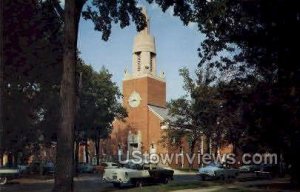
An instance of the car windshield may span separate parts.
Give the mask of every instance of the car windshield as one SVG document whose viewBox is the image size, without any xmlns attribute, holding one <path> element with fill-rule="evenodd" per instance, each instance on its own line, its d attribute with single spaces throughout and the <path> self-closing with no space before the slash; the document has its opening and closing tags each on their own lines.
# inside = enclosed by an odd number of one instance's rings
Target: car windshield
<svg viewBox="0 0 300 192">
<path fill-rule="evenodd" d="M 217 163 L 211 163 L 206 166 L 208 166 L 222 168 L 223 166 L 221 164 Z"/>
<path fill-rule="evenodd" d="M 130 162 L 129 162 L 123 166 L 126 168 L 133 169 L 140 169 L 141 167 L 141 165 Z"/>
</svg>

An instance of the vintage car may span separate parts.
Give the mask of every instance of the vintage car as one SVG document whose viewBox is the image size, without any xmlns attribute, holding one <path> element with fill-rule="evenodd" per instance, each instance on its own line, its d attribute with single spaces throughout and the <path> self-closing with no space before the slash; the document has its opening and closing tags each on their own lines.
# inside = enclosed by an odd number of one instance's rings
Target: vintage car
<svg viewBox="0 0 300 192">
<path fill-rule="evenodd" d="M 252 173 L 256 171 L 259 171 L 260 169 L 260 165 L 252 164 L 248 164 L 250 165 L 243 165 L 239 167 L 239 172 L 242 173 Z"/>
<path fill-rule="evenodd" d="M 4 167 L 0 168 L 0 185 L 2 185 L 6 184 L 8 180 L 14 179 L 19 177 L 20 176 L 20 172 L 18 168 L 7 168 Z"/>
<path fill-rule="evenodd" d="M 235 178 L 238 176 L 239 170 L 237 169 L 226 167 L 220 164 L 214 163 L 212 163 L 204 167 L 199 168 L 199 176 L 200 176 L 202 180 L 206 180 L 207 178 L 214 179 L 219 179 L 223 180 L 231 178 Z"/>
<path fill-rule="evenodd" d="M 120 167 L 119 166 L 119 164 L 112 162 L 103 162 L 101 163 L 100 164 L 100 165 L 95 166 L 96 171 L 101 175 L 103 175 L 105 169 L 116 168 Z"/>
<path fill-rule="evenodd" d="M 49 175 L 47 174 L 53 175 L 55 172 L 55 167 L 54 163 L 50 161 L 46 162 L 35 161 L 37 162 L 32 162 L 28 167 L 29 170 L 27 171 L 30 172 L 32 174 L 36 174 Z"/>
<path fill-rule="evenodd" d="M 93 165 L 86 163 L 79 163 L 77 167 L 78 174 L 79 173 L 95 173 L 96 171 L 95 165 L 94 167 Z"/>
<path fill-rule="evenodd" d="M 105 169 L 103 177 L 103 181 L 106 182 L 111 183 L 116 187 L 121 187 L 122 185 L 131 184 L 137 186 L 141 186 L 145 183 L 168 183 L 169 180 L 173 180 L 173 177 L 174 171 L 172 170 L 162 168 L 154 164 L 146 163 L 137 164 L 137 163 L 128 162 L 128 163 L 123 166 L 125 167 L 115 168 Z"/>
<path fill-rule="evenodd" d="M 257 177 L 264 178 L 268 178 L 270 179 L 274 177 L 280 176 L 284 176 L 285 172 L 286 171 L 284 167 L 280 167 L 280 165 L 274 164 L 261 164 L 259 170 L 255 171 Z"/>
</svg>

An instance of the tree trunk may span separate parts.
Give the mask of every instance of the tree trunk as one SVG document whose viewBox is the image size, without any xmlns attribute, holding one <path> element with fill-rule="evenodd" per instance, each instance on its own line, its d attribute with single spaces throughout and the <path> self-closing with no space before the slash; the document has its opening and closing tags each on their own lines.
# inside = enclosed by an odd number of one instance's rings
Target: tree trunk
<svg viewBox="0 0 300 192">
<path fill-rule="evenodd" d="M 299 173 L 300 169 L 299 161 L 300 163 L 300 158 L 298 153 L 300 149 L 300 134 L 298 133 L 296 133 L 292 136 L 291 141 L 291 147 L 290 151 L 291 163 L 292 168 L 290 169 L 291 173 L 291 183 L 296 186 L 300 186 L 300 177 Z"/>
<path fill-rule="evenodd" d="M 195 146 L 196 144 L 196 140 L 193 140 L 191 144 L 190 151 L 190 158 L 193 158 Z M 193 167 L 193 162 L 190 162 L 189 165 L 189 170 L 190 172 Z"/>
<path fill-rule="evenodd" d="M 78 173 L 78 169 L 79 157 L 79 141 L 75 141 L 75 150 L 74 159 L 75 157 L 74 164 L 74 171 L 76 177 Z"/>
<path fill-rule="evenodd" d="M 3 5 L 3 0 L 0 0 L 0 40 L 0 167 L 2 166 L 3 162 L 3 156 L 4 148 L 3 143 L 4 145 L 3 138 L 4 131 L 3 118 L 3 101 L 4 83 L 4 75 L 3 77 L 4 71 L 4 65 L 3 40 L 3 35 L 4 37 L 3 30 L 3 25 L 4 27 L 3 20 L 3 14 L 4 10 Z"/>
<path fill-rule="evenodd" d="M 206 136 L 206 145 L 207 149 L 206 147 L 206 152 L 207 154 L 211 154 L 211 149 L 210 136 Z"/>
<path fill-rule="evenodd" d="M 85 147 L 85 155 L 86 163 L 89 163 L 89 154 L 88 143 L 86 140 Z"/>
<path fill-rule="evenodd" d="M 98 166 L 100 162 L 99 158 L 100 150 L 100 140 L 97 136 L 97 138 L 95 138 L 95 144 L 96 156 L 97 164 Z"/>
<path fill-rule="evenodd" d="M 85 1 L 65 0 L 64 27 L 64 42 L 63 65 L 63 73 L 60 90 L 60 96 L 61 106 L 60 104 L 61 121 L 57 136 L 57 144 L 56 167 L 55 182 L 53 190 L 55 192 L 72 192 L 73 190 L 74 148 L 74 125 L 76 106 L 76 98 L 75 94 L 76 88 L 75 72 L 76 66 L 76 58 L 77 42 L 78 26 L 81 10 L 83 5 Z"/>
</svg>

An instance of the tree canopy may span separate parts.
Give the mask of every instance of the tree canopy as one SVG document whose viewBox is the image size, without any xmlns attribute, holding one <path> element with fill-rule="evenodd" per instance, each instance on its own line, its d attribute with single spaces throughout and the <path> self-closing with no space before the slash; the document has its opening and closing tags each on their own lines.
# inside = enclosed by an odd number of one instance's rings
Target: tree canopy
<svg viewBox="0 0 300 192">
<path fill-rule="evenodd" d="M 3 82 L 4 86 L 3 93 L 4 134 L 5 138 L 4 147 L 4 151 L 16 152 L 25 150 L 24 146 L 38 143 L 38 139 L 42 131 L 46 135 L 51 137 L 51 134 L 46 134 L 47 130 L 53 130 L 53 127 L 57 127 L 58 116 L 56 112 L 58 108 L 58 92 L 61 73 L 62 49 L 61 23 L 54 10 L 53 6 L 47 2 L 41 4 L 36 1 L 4 1 L 4 10 L 3 15 L 5 22 L 3 23 L 5 38 L 3 42 L 4 48 L 4 65 L 3 69 L 4 77 Z"/>
<path fill-rule="evenodd" d="M 103 67 L 99 72 L 95 72 L 91 66 L 83 64 L 78 67 L 78 69 L 82 75 L 82 86 L 80 92 L 80 99 L 75 132 L 78 141 L 83 140 L 91 139 L 95 144 L 96 154 L 97 160 L 99 163 L 99 147 L 100 139 L 108 138 L 111 132 L 112 128 L 112 123 L 115 118 L 121 119 L 127 117 L 127 113 L 125 108 L 123 108 L 119 100 L 122 96 L 116 84 L 111 80 L 112 76 L 107 69 Z"/>
<path fill-rule="evenodd" d="M 284 153 L 284 158 L 293 166 L 292 179 L 299 182 L 299 167 L 296 151 L 299 151 L 300 134 L 299 129 L 299 96 L 300 68 L 297 48 L 300 41 L 299 35 L 300 29 L 299 24 L 300 6 L 296 0 L 289 0 L 285 1 L 279 0 L 272 1 L 258 0 L 248 1 L 226 0 L 208 1 L 204 0 L 198 1 L 151 0 L 147 2 L 155 2 L 165 11 L 169 8 L 174 8 L 174 16 L 179 16 L 186 26 L 190 21 L 196 23 L 200 32 L 204 33 L 206 37 L 201 44 L 199 51 L 200 60 L 198 68 L 207 67 L 218 70 L 225 74 L 232 73 L 231 77 L 225 78 L 225 87 L 235 90 L 223 92 L 227 102 L 226 107 L 233 117 L 237 115 L 243 120 L 238 123 L 245 128 L 249 141 L 259 143 L 260 148 L 269 151 L 273 151 L 279 154 Z"/>
</svg>

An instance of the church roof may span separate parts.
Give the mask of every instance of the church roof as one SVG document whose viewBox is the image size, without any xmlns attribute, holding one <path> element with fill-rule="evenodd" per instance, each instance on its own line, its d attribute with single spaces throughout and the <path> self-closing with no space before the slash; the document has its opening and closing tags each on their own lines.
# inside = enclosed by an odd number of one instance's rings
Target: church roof
<svg viewBox="0 0 300 192">
<path fill-rule="evenodd" d="M 175 117 L 173 117 L 169 115 L 168 110 L 167 108 L 157 106 L 153 105 L 149 105 L 148 103 L 148 106 L 151 112 L 152 112 L 159 118 L 163 121 L 168 120 L 172 122 L 174 122 L 178 119 Z M 166 124 L 161 126 L 162 129 L 167 129 L 169 128 L 169 124 L 168 123 Z M 178 127 L 174 127 L 172 126 L 173 128 L 178 129 L 179 129 Z M 190 131 L 191 130 L 185 129 L 186 131 Z"/>
<path fill-rule="evenodd" d="M 177 119 L 173 117 L 168 114 L 168 109 L 166 108 L 153 105 L 148 105 L 148 106 L 150 110 L 151 111 L 158 117 L 163 121 L 166 120 L 174 121 Z"/>
</svg>

